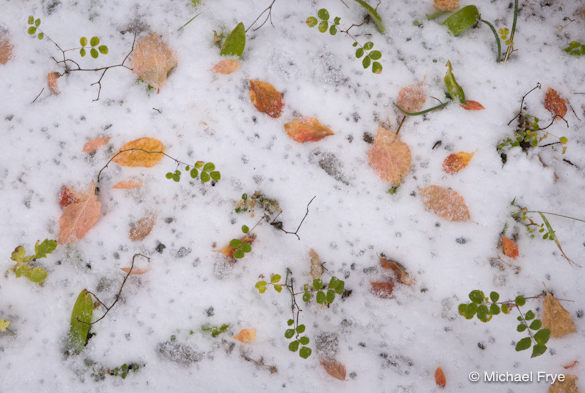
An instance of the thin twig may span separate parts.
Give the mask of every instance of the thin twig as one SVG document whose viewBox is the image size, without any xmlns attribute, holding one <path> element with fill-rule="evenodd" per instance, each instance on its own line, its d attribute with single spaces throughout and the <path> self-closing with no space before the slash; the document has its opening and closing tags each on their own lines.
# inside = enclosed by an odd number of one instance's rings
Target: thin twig
<svg viewBox="0 0 585 393">
<path fill-rule="evenodd" d="M 37 95 L 31 103 L 31 104 L 36 102 L 39 97 L 40 97 L 44 90 L 44 88 L 42 88 L 42 89 Z"/>
<path fill-rule="evenodd" d="M 398 129 L 397 127 L 396 135 L 398 135 L 400 131 L 403 124 L 407 117 L 408 116 L 404 115 L 400 123 L 399 124 Z"/>
<path fill-rule="evenodd" d="M 514 15 L 513 20 L 512 29 L 510 37 L 510 45 L 508 46 L 506 54 L 504 60 L 504 64 L 508 59 L 513 50 L 515 31 L 516 33 L 516 28 L 518 13 L 518 0 L 514 0 Z"/>
<path fill-rule="evenodd" d="M 317 196 L 313 196 L 306 206 L 306 212 L 299 224 L 294 232 L 288 231 L 282 228 L 282 222 L 280 221 L 276 221 L 276 220 L 280 214 L 275 217 L 275 219 L 269 224 L 271 225 L 282 231 L 287 234 L 291 234 L 296 236 L 299 241 L 300 239 L 298 233 L 301 227 L 309 213 L 309 207 L 313 201 L 316 197 Z"/>
<path fill-rule="evenodd" d="M 198 14 L 197 14 L 190 19 L 177 30 L 178 31 L 182 30 L 184 28 L 195 19 L 200 15 L 202 14 L 200 13 Z"/>
<path fill-rule="evenodd" d="M 536 86 L 523 95 L 522 100 L 521 98 L 520 109 L 518 113 L 517 113 L 515 117 L 510 120 L 507 125 L 509 126 L 516 118 L 518 118 L 523 111 L 524 102 L 526 97 L 535 90 L 541 88 L 541 86 L 540 82 L 537 82 Z"/>
<path fill-rule="evenodd" d="M 263 10 L 253 22 L 249 26 L 245 31 L 247 33 L 249 29 L 253 27 L 260 18 L 267 12 L 268 12 L 267 16 L 266 17 L 262 23 L 257 27 L 252 30 L 256 31 L 265 25 L 269 19 L 271 24 L 274 28 L 274 25 L 272 21 L 272 8 L 276 1 L 277 0 L 272 0 L 272 1 L 268 7 Z"/>
</svg>

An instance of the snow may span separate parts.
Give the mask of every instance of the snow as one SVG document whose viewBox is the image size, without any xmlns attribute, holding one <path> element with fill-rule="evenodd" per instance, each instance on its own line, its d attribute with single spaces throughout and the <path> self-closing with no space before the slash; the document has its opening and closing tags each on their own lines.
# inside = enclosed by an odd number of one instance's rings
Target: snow
<svg viewBox="0 0 585 393">
<path fill-rule="evenodd" d="M 472 384 L 468 380 L 469 371 L 563 372 L 562 364 L 581 361 L 570 373 L 585 376 L 583 307 L 585 270 L 568 265 L 552 242 L 529 238 L 525 230 L 509 219 L 511 199 L 531 208 L 584 218 L 583 197 L 585 190 L 585 94 L 584 60 L 560 51 L 572 40 L 584 41 L 583 2 L 522 1 L 514 52 L 507 64 L 496 64 L 494 37 L 485 24 L 453 38 L 440 23 L 423 19 L 434 10 L 430 1 L 382 2 L 378 9 L 388 30 L 382 37 L 372 23 L 353 29 L 362 43 L 369 38 L 382 53 L 383 74 L 363 70 L 346 35 L 332 37 L 307 27 L 303 20 L 324 6 L 346 26 L 361 22 L 363 11 L 352 1 L 275 1 L 271 23 L 248 33 L 242 68 L 230 75 L 214 75 L 208 70 L 221 59 L 211 31 L 229 31 L 241 20 L 247 27 L 270 1 L 206 1 L 195 11 L 190 1 L 124 2 L 55 0 L 44 2 L 4 0 L 0 22 L 14 46 L 12 61 L 0 66 L 0 130 L 4 147 L 0 163 L 2 272 L 11 268 L 10 252 L 19 244 L 33 250 L 35 240 L 58 237 L 59 191 L 63 185 L 85 190 L 114 152 L 126 142 L 142 137 L 160 138 L 171 155 L 185 161 L 213 161 L 223 176 L 215 186 L 186 181 L 176 183 L 163 178 L 176 165 L 166 158 L 153 168 L 126 168 L 112 163 L 104 173 L 100 194 L 102 217 L 84 239 L 59 248 L 40 263 L 50 273 L 42 287 L 12 274 L 0 275 L 0 319 L 10 320 L 14 335 L 0 332 L 0 392 L 89 392 L 186 391 L 241 392 L 258 391 L 421 392 L 440 391 L 433 379 L 437 365 L 445 371 L 448 391 L 547 392 L 548 384 Z M 127 68 L 110 69 L 104 77 L 100 100 L 95 102 L 97 73 L 73 73 L 58 80 L 61 95 L 49 95 L 45 75 L 59 69 L 50 57 L 60 55 L 52 43 L 27 37 L 26 20 L 30 14 L 42 19 L 41 29 L 64 47 L 74 47 L 81 36 L 99 35 L 110 54 L 81 61 L 88 66 L 119 63 L 132 47 L 132 33 L 120 34 L 133 24 L 142 28 L 139 38 L 155 31 L 177 52 L 178 64 L 159 93 L 148 91 Z M 428 97 L 444 98 L 443 79 L 448 59 L 468 98 L 484 104 L 486 111 L 466 111 L 456 106 L 407 120 L 399 134 L 412 150 L 412 168 L 395 195 L 368 165 L 365 132 L 375 136 L 379 120 L 397 125 L 401 117 L 392 104 L 403 86 L 423 81 Z M 488 324 L 458 316 L 457 307 L 472 289 L 497 290 L 504 299 L 541 293 L 544 284 L 559 298 L 576 300 L 563 303 L 575 321 L 578 333 L 549 341 L 549 350 L 538 359 L 513 348 L 522 335 L 516 332 L 515 315 L 497 316 Z M 316 249 L 329 273 L 343 279 L 353 294 L 327 309 L 313 305 L 301 306 L 313 353 L 307 361 L 288 351 L 283 334 L 291 312 L 287 293 L 258 293 L 254 286 L 259 277 L 292 270 L 298 284 L 310 281 L 310 248 Z M 553 87 L 571 103 L 566 126 L 560 120 L 549 131 L 569 139 L 567 154 L 545 148 L 530 152 L 511 150 L 503 167 L 495 146 L 514 129 L 506 125 L 519 108 L 520 97 L 539 82 L 544 86 L 526 98 L 530 113 L 548 121 L 542 102 L 547 87 Z M 149 273 L 129 278 L 119 303 L 92 330 L 95 334 L 80 356 L 65 356 L 71 310 L 79 292 L 85 288 L 111 303 L 135 252 L 151 257 Z M 258 225 L 252 252 L 234 265 L 216 251 L 238 235 L 242 224 L 252 227 L 259 217 L 233 213 L 234 201 L 257 190 L 280 202 L 284 229 L 296 228 L 311 197 L 316 196 L 297 239 L 265 224 Z M 469 223 L 450 223 L 425 210 L 417 190 L 434 184 L 454 189 L 464 197 L 472 216 Z M 391 299 L 380 299 L 370 293 L 370 282 L 385 279 L 377 257 L 382 253 L 402 263 L 416 282 L 410 287 L 396 283 Z M 255 110 L 249 99 L 247 78 L 267 81 L 284 94 L 285 107 L 277 120 Z M 318 142 L 299 144 L 287 137 L 283 124 L 300 115 L 317 118 L 336 133 Z M 583 223 L 549 216 L 566 253 L 583 266 Z M 506 221 L 519 234 L 520 270 L 495 268 L 489 260 L 502 255 L 496 244 Z M 111 368 L 132 362 L 145 365 L 125 379 L 109 376 L 96 382 L 86 360 Z M 507 3 L 481 2 L 479 11 L 498 28 L 511 25 L 512 13 Z M 453 176 L 441 172 L 443 158 L 458 151 L 476 152 L 468 167 Z M 127 234 L 131 224 L 154 210 L 159 217 L 146 239 L 133 243 Z M 331 356 L 347 366 L 347 381 L 333 380 L 319 364 L 320 356 Z M 85 142 L 97 136 L 112 136 L 110 143 L 92 155 L 81 152 Z M 244 345 L 230 338 L 244 328 L 257 328 L 256 342 Z M 132 190 L 111 190 L 117 180 L 142 179 L 144 187 Z M 199 328 L 230 323 L 230 331 L 214 339 Z M 244 359 L 242 354 L 278 368 L 277 374 Z M 201 15 L 178 33 L 177 29 L 199 11 Z M 541 310 L 541 301 L 531 300 L 526 308 Z M 139 267 L 149 263 L 137 257 Z"/>
</svg>

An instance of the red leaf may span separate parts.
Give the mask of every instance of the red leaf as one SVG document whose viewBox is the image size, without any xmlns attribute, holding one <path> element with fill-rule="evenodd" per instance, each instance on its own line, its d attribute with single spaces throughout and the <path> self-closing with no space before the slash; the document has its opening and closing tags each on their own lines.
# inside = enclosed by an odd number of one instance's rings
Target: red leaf
<svg viewBox="0 0 585 393">
<path fill-rule="evenodd" d="M 518 257 L 519 253 L 518 247 L 515 242 L 508 238 L 502 235 L 502 247 L 504 255 L 514 259 Z"/>
<path fill-rule="evenodd" d="M 372 288 L 372 292 L 377 296 L 381 298 L 389 298 L 392 293 L 394 285 L 394 283 L 392 282 L 370 282 Z"/>
<path fill-rule="evenodd" d="M 444 388 L 446 385 L 446 378 L 444 373 L 441 367 L 440 366 L 436 368 L 435 375 L 435 381 L 438 386 L 442 388 Z"/>
<path fill-rule="evenodd" d="M 320 363 L 328 374 L 333 377 L 340 380 L 345 381 L 346 375 L 346 367 L 341 363 L 332 358 L 324 358 L 320 360 Z"/>
<path fill-rule="evenodd" d="M 485 109 L 484 106 L 479 103 L 479 102 L 471 100 L 468 100 L 464 103 L 460 104 L 461 107 L 466 110 L 476 111 L 479 110 L 483 110 Z"/>
</svg>

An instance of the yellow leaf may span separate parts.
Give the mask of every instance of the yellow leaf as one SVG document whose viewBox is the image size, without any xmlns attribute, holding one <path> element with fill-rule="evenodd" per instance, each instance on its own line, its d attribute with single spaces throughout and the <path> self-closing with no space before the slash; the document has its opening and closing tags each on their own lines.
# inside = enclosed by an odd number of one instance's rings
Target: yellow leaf
<svg viewBox="0 0 585 393">
<path fill-rule="evenodd" d="M 5 332 L 10 324 L 12 322 L 8 321 L 4 320 L 5 319 L 0 319 L 0 332 Z"/>
<path fill-rule="evenodd" d="M 233 338 L 243 343 L 248 344 L 249 344 L 255 340 L 256 336 L 256 329 L 242 329 L 237 335 L 233 336 Z"/>
<path fill-rule="evenodd" d="M 130 189 L 142 187 L 143 183 L 142 181 L 134 180 L 122 180 L 124 181 L 120 181 L 113 186 L 111 187 L 114 189 Z"/>
<path fill-rule="evenodd" d="M 395 133 L 380 126 L 373 144 L 368 153 L 369 164 L 382 179 L 394 185 L 399 185 L 404 177 L 408 174 L 411 163 L 411 153 L 407 144 L 401 141 Z"/>
<path fill-rule="evenodd" d="M 318 141 L 334 133 L 331 129 L 321 124 L 316 118 L 310 117 L 307 118 L 303 117 L 301 118 L 296 118 L 284 125 L 284 127 L 288 135 L 294 140 L 301 143 L 307 142 Z"/>
<path fill-rule="evenodd" d="M 61 245 L 73 242 L 84 237 L 89 230 L 93 227 L 99 218 L 101 210 L 101 205 L 97 198 L 95 191 L 95 185 L 93 180 L 89 189 L 82 199 L 76 202 L 68 204 L 65 208 L 59 221 L 60 231 L 58 241 Z"/>
<path fill-rule="evenodd" d="M 87 153 L 91 153 L 95 151 L 101 147 L 107 144 L 111 138 L 112 137 L 99 137 L 92 139 L 84 144 L 83 148 L 83 152 Z"/>
<path fill-rule="evenodd" d="M 257 80 L 249 80 L 250 86 L 250 90 L 249 92 L 251 101 L 258 111 L 263 112 L 274 118 L 279 118 L 284 104 L 282 101 L 282 94 L 275 89 L 270 83 Z"/>
<path fill-rule="evenodd" d="M 578 386 L 577 388 L 576 382 L 578 379 L 577 375 L 565 374 L 564 375 L 563 381 L 558 380 L 553 384 L 549 388 L 549 393 L 579 393 Z"/>
<path fill-rule="evenodd" d="M 153 138 L 143 137 L 129 142 L 121 147 L 113 161 L 123 166 L 136 167 L 151 167 L 157 164 L 161 160 L 166 149 L 165 145 L 160 140 Z M 126 151 L 124 150 L 137 149 L 133 151 Z"/>
<path fill-rule="evenodd" d="M 443 162 L 442 167 L 443 171 L 448 174 L 454 174 L 458 172 L 467 166 L 475 153 L 458 152 L 460 153 L 454 153 L 447 156 Z"/>
<path fill-rule="evenodd" d="M 426 100 L 426 96 L 421 82 L 413 85 L 407 86 L 400 90 L 396 102 L 396 104 L 401 108 L 407 112 L 419 112 L 422 108 Z"/>
<path fill-rule="evenodd" d="M 570 314 L 560 303 L 554 296 L 547 291 L 546 296 L 543 302 L 543 307 L 542 324 L 544 328 L 550 329 L 550 337 L 557 338 L 577 331 L 574 323 Z"/>
<path fill-rule="evenodd" d="M 136 46 L 131 59 L 131 67 L 133 72 L 149 85 L 158 89 L 163 86 L 167 79 L 168 72 L 176 66 L 178 62 L 173 50 L 155 33 L 145 37 L 140 40 Z"/>
<path fill-rule="evenodd" d="M 60 76 L 61 75 L 57 72 L 49 72 L 47 76 L 47 81 L 48 87 L 52 94 L 57 95 L 61 92 L 59 90 L 58 87 L 58 83 L 57 81 Z"/>
<path fill-rule="evenodd" d="M 133 224 L 129 232 L 129 236 L 131 240 L 136 241 L 144 239 L 151 231 L 154 226 L 156 222 L 156 214 L 153 213 L 142 218 Z"/>
<path fill-rule="evenodd" d="M 13 46 L 8 39 L 6 39 L 0 38 L 0 64 L 5 64 L 10 60 L 12 59 L 12 52 Z"/>
<path fill-rule="evenodd" d="M 234 72 L 238 69 L 239 69 L 242 63 L 239 61 L 232 59 L 226 59 L 220 61 L 211 68 L 211 72 L 222 74 L 230 74 Z"/>
<path fill-rule="evenodd" d="M 419 190 L 423 203 L 427 209 L 433 212 L 439 216 L 449 221 L 466 221 L 470 220 L 470 215 L 466 204 L 462 196 L 455 191 L 434 185 L 430 186 Z"/>
<path fill-rule="evenodd" d="M 346 368 L 343 364 L 332 358 L 324 358 L 320 360 L 320 363 L 327 373 L 331 376 L 341 381 L 345 381 L 346 375 Z"/>
</svg>

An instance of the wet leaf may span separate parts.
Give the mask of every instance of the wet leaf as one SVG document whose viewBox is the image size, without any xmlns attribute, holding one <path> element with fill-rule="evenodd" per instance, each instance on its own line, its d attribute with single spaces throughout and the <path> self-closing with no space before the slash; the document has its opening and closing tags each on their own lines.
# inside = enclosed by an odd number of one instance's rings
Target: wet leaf
<svg viewBox="0 0 585 393">
<path fill-rule="evenodd" d="M 422 86 L 422 82 L 420 83 L 404 87 L 399 92 L 396 102 L 397 105 L 405 111 L 413 113 L 421 110 L 423 106 L 426 101 L 426 95 Z"/>
<path fill-rule="evenodd" d="M 323 269 L 319 256 L 314 249 L 310 249 L 309 253 L 310 257 L 310 261 L 311 265 L 310 270 L 310 274 L 313 280 L 321 278 L 323 271 Z"/>
<path fill-rule="evenodd" d="M 568 334 L 576 332 L 576 328 L 574 323 L 570 314 L 551 293 L 547 291 L 546 296 L 543 302 L 543 307 L 542 324 L 543 328 L 550 329 L 550 336 L 556 338 L 564 336 Z"/>
<path fill-rule="evenodd" d="M 558 380 L 553 384 L 549 387 L 548 393 L 579 393 L 578 386 L 577 388 L 576 382 L 578 379 L 577 375 L 564 374 L 564 380 L 562 381 Z"/>
<path fill-rule="evenodd" d="M 545 95 L 544 104 L 545 108 L 557 119 L 565 116 L 567 112 L 567 108 L 565 99 L 560 96 L 557 91 L 549 87 Z"/>
<path fill-rule="evenodd" d="M 99 137 L 92 139 L 84 144 L 83 148 L 83 152 L 87 153 L 91 153 L 95 151 L 101 147 L 107 144 L 111 138 L 112 137 Z"/>
<path fill-rule="evenodd" d="M 322 124 L 316 119 L 311 117 L 307 118 L 303 117 L 304 118 L 297 118 L 284 125 L 284 127 L 288 135 L 294 140 L 301 143 L 317 141 L 335 133 L 332 130 Z"/>
<path fill-rule="evenodd" d="M 13 58 L 12 54 L 13 46 L 8 39 L 7 39 L 0 37 L 0 64 L 5 64 Z"/>
<path fill-rule="evenodd" d="M 517 244 L 513 241 L 505 236 L 502 235 L 502 247 L 504 255 L 514 259 L 518 257 L 519 256 L 519 252 Z"/>
<path fill-rule="evenodd" d="M 448 93 L 451 98 L 452 99 L 457 102 L 462 103 L 466 102 L 464 91 L 460 85 L 458 84 L 452 71 L 452 66 L 449 60 L 446 64 L 448 70 L 445 75 L 444 80 L 445 85 Z"/>
<path fill-rule="evenodd" d="M 246 34 L 244 25 L 241 21 L 230 33 L 226 38 L 221 49 L 220 54 L 224 56 L 236 56 L 240 59 L 245 48 L 246 37 L 245 34 Z"/>
<path fill-rule="evenodd" d="M 220 61 L 211 68 L 211 71 L 215 73 L 224 74 L 230 74 L 234 72 L 238 69 L 239 69 L 242 63 L 239 61 L 232 59 L 225 59 Z"/>
<path fill-rule="evenodd" d="M 447 18 L 443 23 L 449 30 L 453 35 L 457 35 L 461 33 L 476 24 L 480 20 L 480 15 L 477 7 L 473 5 L 469 5 L 454 13 Z"/>
<path fill-rule="evenodd" d="M 399 185 L 403 179 L 408 174 L 411 163 L 411 153 L 407 144 L 401 141 L 395 133 L 380 126 L 373 144 L 368 153 L 369 164 L 379 177 L 388 182 L 394 185 Z"/>
<path fill-rule="evenodd" d="M 129 232 L 129 238 L 134 241 L 142 240 L 150 233 L 156 222 L 156 214 L 152 213 L 142 218 L 133 224 Z"/>
<path fill-rule="evenodd" d="M 90 329 L 93 310 L 93 300 L 91 295 L 84 288 L 79 295 L 73 308 L 71 316 L 69 336 L 69 347 L 72 353 L 78 354 L 85 348 L 88 338 L 88 334 Z"/>
<path fill-rule="evenodd" d="M 135 167 L 151 167 L 157 164 L 161 160 L 166 149 L 165 145 L 160 140 L 153 138 L 143 137 L 127 143 L 119 149 L 117 155 L 113 160 L 115 162 L 122 166 Z M 130 149 L 141 149 L 145 151 L 138 150 L 132 151 L 124 151 Z"/>
<path fill-rule="evenodd" d="M 282 94 L 275 89 L 270 83 L 257 80 L 249 80 L 250 86 L 250 90 L 249 92 L 251 101 L 258 111 L 263 112 L 274 118 L 280 117 L 284 104 L 282 100 Z"/>
<path fill-rule="evenodd" d="M 233 336 L 233 338 L 243 343 L 248 344 L 252 343 L 255 340 L 256 336 L 256 329 L 242 329 L 237 335 Z"/>
<path fill-rule="evenodd" d="M 470 216 L 468 208 L 462 196 L 455 191 L 434 185 L 430 186 L 419 190 L 423 203 L 427 209 L 431 211 L 446 220 L 451 221 L 466 221 L 470 220 Z"/>
<path fill-rule="evenodd" d="M 443 162 L 442 167 L 443 171 L 448 174 L 455 174 L 466 167 L 468 165 L 474 154 L 475 153 L 459 152 L 448 155 Z"/>
<path fill-rule="evenodd" d="M 442 388 L 444 388 L 446 385 L 446 378 L 444 373 L 441 367 L 440 366 L 436 368 L 435 375 L 435 381 L 438 386 Z"/>
<path fill-rule="evenodd" d="M 143 182 L 142 181 L 134 180 L 122 180 L 124 181 L 120 181 L 113 186 L 111 187 L 114 189 L 129 189 L 138 188 L 143 186 Z"/>
<path fill-rule="evenodd" d="M 371 286 L 372 293 L 377 296 L 381 298 L 389 298 L 391 295 L 393 290 L 394 284 L 393 282 L 370 282 Z"/>
<path fill-rule="evenodd" d="M 465 103 L 461 103 L 460 105 L 463 109 L 471 111 L 484 110 L 485 108 L 483 105 L 476 101 L 471 100 L 467 100 Z"/>
<path fill-rule="evenodd" d="M 459 6 L 459 0 L 434 0 L 434 7 L 439 11 L 451 11 L 455 10 L 460 7 Z"/>
<path fill-rule="evenodd" d="M 320 363 L 327 373 L 331 376 L 339 380 L 345 381 L 346 375 L 346 368 L 343 364 L 332 358 L 327 357 L 320 359 Z"/>
<path fill-rule="evenodd" d="M 136 46 L 131 59 L 131 64 L 132 72 L 139 76 L 140 78 L 154 88 L 158 89 L 164 85 L 167 79 L 168 72 L 176 66 L 178 62 L 173 50 L 155 33 L 145 37 L 140 40 Z"/>
<path fill-rule="evenodd" d="M 405 269 L 400 263 L 386 259 L 382 257 L 378 258 L 383 269 L 391 270 L 395 273 L 395 278 L 401 283 L 407 285 L 413 285 L 414 281 L 408 274 Z"/>
<path fill-rule="evenodd" d="M 60 92 L 58 88 L 58 79 L 61 75 L 57 72 L 49 72 L 47 76 L 47 83 L 48 87 L 52 94 L 56 95 L 60 94 Z"/>
<path fill-rule="evenodd" d="M 66 206 L 59 221 L 60 231 L 58 240 L 59 244 L 65 244 L 73 242 L 84 237 L 87 233 L 95 224 L 99 218 L 101 210 L 101 204 L 98 200 L 95 191 L 95 185 L 93 180 L 86 194 L 82 196 L 82 199 Z"/>
</svg>

